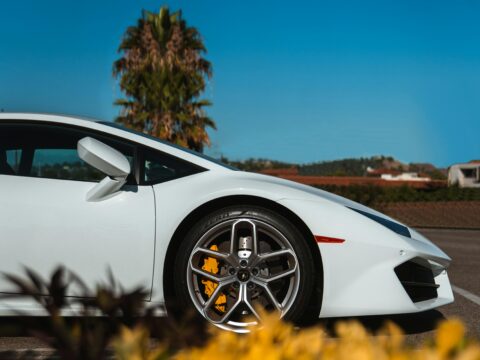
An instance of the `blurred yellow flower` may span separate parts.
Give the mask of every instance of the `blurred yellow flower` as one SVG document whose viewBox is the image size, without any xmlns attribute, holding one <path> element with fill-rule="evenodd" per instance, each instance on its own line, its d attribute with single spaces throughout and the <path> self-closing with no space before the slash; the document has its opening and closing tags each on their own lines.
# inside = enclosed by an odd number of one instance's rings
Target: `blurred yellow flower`
<svg viewBox="0 0 480 360">
<path fill-rule="evenodd" d="M 150 344 L 149 334 L 147 330 L 141 327 L 137 327 L 133 329 L 123 327 L 120 335 L 112 344 L 115 354 L 115 358 L 121 360 L 157 360 L 166 359 L 167 357 L 166 347 L 160 346 L 153 348 Z"/>
<path fill-rule="evenodd" d="M 423 344 L 417 347 L 410 347 L 404 344 L 404 334 L 398 326 L 390 322 L 375 336 L 371 334 L 357 321 L 339 322 L 335 328 L 335 336 L 330 336 L 319 326 L 303 329 L 297 329 L 292 325 L 281 320 L 277 314 L 261 312 L 263 319 L 262 326 L 254 329 L 248 334 L 237 334 L 217 329 L 212 329 L 210 339 L 204 347 L 184 349 L 172 357 L 177 360 L 311 360 L 315 359 L 330 360 L 406 360 L 414 359 L 423 360 L 480 360 L 480 346 L 475 342 L 466 342 L 464 325 L 456 319 L 443 322 L 439 325 L 435 340 Z M 148 347 L 148 332 L 138 328 L 132 330 L 124 329 L 118 341 L 113 344 L 118 360 L 157 360 L 166 354 L 167 344 L 155 351 Z"/>
<path fill-rule="evenodd" d="M 448 354 L 460 345 L 464 337 L 465 333 L 465 329 L 463 323 L 458 319 L 451 319 L 451 320 L 442 322 L 438 327 L 436 335 L 436 342 L 438 351 L 440 356 L 444 356 Z"/>
</svg>

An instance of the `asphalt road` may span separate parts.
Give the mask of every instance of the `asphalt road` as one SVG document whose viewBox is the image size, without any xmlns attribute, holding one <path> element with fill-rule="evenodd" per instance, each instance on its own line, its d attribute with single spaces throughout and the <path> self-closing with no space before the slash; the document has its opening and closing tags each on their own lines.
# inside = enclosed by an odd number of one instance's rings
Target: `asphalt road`
<svg viewBox="0 0 480 360">
<path fill-rule="evenodd" d="M 467 327 L 468 336 L 480 339 L 480 230 L 452 230 L 420 229 L 420 231 L 444 250 L 453 260 L 448 272 L 454 290 L 455 302 L 439 309 L 416 314 L 397 315 L 388 317 L 380 316 L 356 318 L 372 331 L 378 330 L 386 320 L 394 320 L 407 334 L 407 341 L 412 344 L 424 341 L 434 335 L 434 328 L 441 319 L 456 317 L 461 318 Z M 8 336 L 0 337 L 0 352 L 8 350 L 23 350 L 36 349 L 48 355 L 48 349 L 39 341 L 30 337 L 26 337 L 22 334 L 16 333 L 17 336 Z M 333 328 L 335 323 L 338 319 L 321 320 L 321 324 L 329 328 Z M 6 320 L 0 318 L 0 326 L 12 325 L 12 319 Z"/>
<path fill-rule="evenodd" d="M 468 230 L 424 230 L 420 231 L 433 241 L 452 258 L 452 262 L 448 270 L 450 280 L 454 290 L 455 302 L 438 310 L 446 317 L 459 317 L 464 321 L 468 329 L 468 334 L 480 340 L 480 231 Z"/>
</svg>

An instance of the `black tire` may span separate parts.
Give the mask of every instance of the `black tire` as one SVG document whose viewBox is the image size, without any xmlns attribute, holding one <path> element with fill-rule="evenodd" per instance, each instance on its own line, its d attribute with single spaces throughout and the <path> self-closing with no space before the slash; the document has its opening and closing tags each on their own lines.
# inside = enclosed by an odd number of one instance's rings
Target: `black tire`
<svg viewBox="0 0 480 360">
<path fill-rule="evenodd" d="M 208 231 L 219 224 L 230 220 L 241 219 L 250 219 L 263 222 L 277 229 L 288 241 L 298 260 L 297 264 L 300 271 L 298 289 L 287 312 L 283 316 L 284 320 L 295 322 L 305 319 L 307 311 L 314 292 L 316 281 L 316 269 L 311 252 L 305 238 L 297 228 L 285 217 L 267 209 L 257 206 L 242 205 L 227 207 L 209 214 L 195 224 L 187 234 L 180 245 L 174 263 L 174 277 L 173 285 L 175 304 L 166 304 L 176 318 L 188 312 L 194 313 L 203 319 L 193 302 L 188 289 L 187 276 L 187 270 L 189 266 L 190 255 L 201 237 Z M 311 314 L 311 317 L 318 317 L 318 314 Z"/>
</svg>

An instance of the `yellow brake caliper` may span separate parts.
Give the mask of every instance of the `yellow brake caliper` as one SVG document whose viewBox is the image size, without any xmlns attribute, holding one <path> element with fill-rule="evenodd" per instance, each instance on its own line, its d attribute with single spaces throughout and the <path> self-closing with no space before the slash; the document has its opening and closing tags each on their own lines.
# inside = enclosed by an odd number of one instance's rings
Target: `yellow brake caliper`
<svg viewBox="0 0 480 360">
<path fill-rule="evenodd" d="M 204 260 L 204 264 L 202 267 L 202 269 L 213 274 L 219 273 L 218 262 L 214 257 L 209 257 Z M 209 280 L 203 280 L 201 281 L 204 286 L 204 291 L 206 295 L 210 298 L 214 292 L 218 285 L 218 284 L 213 281 Z M 226 294 L 221 293 L 215 301 L 215 308 L 219 311 L 223 313 L 225 312 L 226 302 Z M 211 250 L 218 251 L 218 246 L 212 245 L 210 248 Z"/>
</svg>

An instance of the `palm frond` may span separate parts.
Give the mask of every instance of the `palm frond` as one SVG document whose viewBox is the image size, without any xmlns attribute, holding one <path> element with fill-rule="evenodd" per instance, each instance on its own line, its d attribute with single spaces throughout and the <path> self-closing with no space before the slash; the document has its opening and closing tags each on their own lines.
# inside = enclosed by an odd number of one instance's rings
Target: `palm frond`
<svg viewBox="0 0 480 360">
<path fill-rule="evenodd" d="M 212 64 L 203 56 L 207 51 L 200 34 L 196 28 L 188 26 L 180 10 L 173 12 L 166 6 L 160 8 L 158 13 L 144 11 L 136 26 L 131 26 L 126 30 L 118 50 L 122 56 L 113 63 L 112 73 L 119 81 L 120 88 L 126 94 L 126 99 L 118 99 L 114 103 L 122 108 L 116 121 L 136 130 L 145 131 L 151 134 L 198 150 L 210 143 L 206 128 L 217 129 L 214 120 L 210 118 L 201 119 L 205 114 L 204 107 L 212 105 L 209 100 L 198 100 L 205 89 L 207 80 L 212 77 Z M 182 124 L 190 121 L 190 128 L 196 128 L 187 131 Z"/>
</svg>

